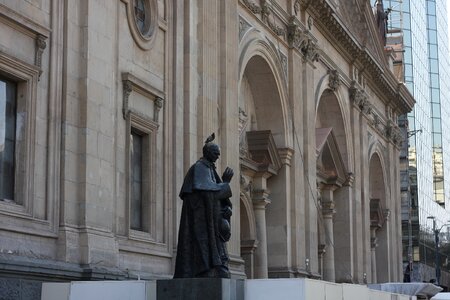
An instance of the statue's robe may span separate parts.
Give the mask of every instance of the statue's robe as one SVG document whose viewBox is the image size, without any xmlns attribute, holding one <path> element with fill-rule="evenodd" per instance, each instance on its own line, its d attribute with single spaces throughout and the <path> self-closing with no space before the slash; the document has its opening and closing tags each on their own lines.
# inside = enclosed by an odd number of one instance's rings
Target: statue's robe
<svg viewBox="0 0 450 300">
<path fill-rule="evenodd" d="M 231 228 L 225 228 L 225 238 L 223 227 L 224 222 L 223 211 L 229 207 L 231 210 L 231 203 L 229 199 L 231 196 L 231 190 L 228 183 L 223 183 L 215 170 L 215 165 L 202 157 L 191 167 L 185 177 L 184 182 L 179 195 L 183 202 L 179 232 L 176 263 L 174 278 L 217 277 L 229 277 L 228 264 L 229 259 L 225 244 L 229 237 L 226 231 Z"/>
</svg>

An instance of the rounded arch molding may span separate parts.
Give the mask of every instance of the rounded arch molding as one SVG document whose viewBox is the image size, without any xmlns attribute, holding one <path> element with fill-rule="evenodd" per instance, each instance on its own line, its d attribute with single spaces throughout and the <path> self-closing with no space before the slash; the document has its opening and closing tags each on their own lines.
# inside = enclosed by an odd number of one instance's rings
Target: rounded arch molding
<svg viewBox="0 0 450 300">
<path fill-rule="evenodd" d="M 248 229 L 250 237 L 250 238 L 255 239 L 257 239 L 256 224 L 255 216 L 253 210 L 253 206 L 252 201 L 248 193 L 245 193 L 241 192 L 240 195 L 240 200 L 246 211 L 246 215 L 248 219 L 248 223 L 249 227 Z"/>
<path fill-rule="evenodd" d="M 381 144 L 377 141 L 376 140 L 370 142 L 370 146 L 369 146 L 367 166 L 368 166 L 370 173 L 370 165 L 373 158 L 378 157 L 378 159 L 380 163 L 381 170 L 383 178 L 383 184 L 385 189 L 385 193 L 386 197 L 389 195 L 388 186 L 388 176 L 384 154 L 385 152 L 382 148 Z"/>
<path fill-rule="evenodd" d="M 354 172 L 354 162 L 353 143 L 353 139 L 351 126 L 350 115 L 351 106 L 349 106 L 350 100 L 346 99 L 348 94 L 344 92 L 345 86 L 344 84 L 340 84 L 335 90 L 329 89 L 330 83 L 330 73 L 328 72 L 321 77 L 316 86 L 314 95 L 315 107 L 315 122 L 317 121 L 319 104 L 322 97 L 326 91 L 331 92 L 335 97 L 339 106 L 341 112 L 343 123 L 346 139 L 346 143 L 348 159 L 348 164 L 347 168 L 348 172 Z"/>
<path fill-rule="evenodd" d="M 257 57 L 262 58 L 270 69 L 276 85 L 280 102 L 280 106 L 282 114 L 283 132 L 283 145 L 277 145 L 280 147 L 292 147 L 293 143 L 292 136 L 290 133 L 292 129 L 292 117 L 290 113 L 288 98 L 287 85 L 287 80 L 280 54 L 274 44 L 269 41 L 262 33 L 255 29 L 253 29 L 245 34 L 239 45 L 239 63 L 238 76 L 239 80 L 238 85 L 238 89 L 240 90 L 243 77 L 247 66 L 251 59 Z"/>
<path fill-rule="evenodd" d="M 148 15 L 145 19 L 142 30 L 140 29 L 137 23 L 134 6 L 136 0 L 121 0 L 125 5 L 127 20 L 129 29 L 134 41 L 141 49 L 146 50 L 150 50 L 155 42 L 158 30 L 159 15 L 158 10 L 158 5 L 157 0 L 143 0 L 144 8 L 144 13 Z"/>
</svg>

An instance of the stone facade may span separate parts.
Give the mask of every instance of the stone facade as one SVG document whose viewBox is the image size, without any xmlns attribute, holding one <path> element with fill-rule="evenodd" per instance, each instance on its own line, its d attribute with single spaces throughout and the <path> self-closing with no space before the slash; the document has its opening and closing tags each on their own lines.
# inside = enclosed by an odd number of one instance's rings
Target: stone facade
<svg viewBox="0 0 450 300">
<path fill-rule="evenodd" d="M 377 282 L 402 280 L 399 149 L 402 141 L 396 117 L 411 110 L 415 102 L 404 86 L 396 80 L 389 67 L 390 54 L 384 51 L 368 1 L 306 0 L 250 0 L 230 1 L 208 0 L 171 1 L 161 0 L 81 1 L 39 0 L 1 0 L 0 7 L 0 77 L 17 82 L 18 100 L 26 102 L 23 142 L 27 150 L 16 154 L 15 201 L 0 201 L 0 272 L 3 277 L 43 280 L 154 278 L 171 277 L 173 270 L 181 202 L 177 196 L 186 170 L 200 156 L 204 138 L 214 131 L 223 150 L 217 169 L 230 165 L 236 174 L 232 182 L 234 210 L 229 248 L 232 276 L 254 278 L 277 277 L 309 277 L 341 282 Z M 139 206 L 135 207 L 135 138 L 141 147 L 140 187 Z M 131 219 L 136 208 L 140 226 L 136 227 Z"/>
</svg>

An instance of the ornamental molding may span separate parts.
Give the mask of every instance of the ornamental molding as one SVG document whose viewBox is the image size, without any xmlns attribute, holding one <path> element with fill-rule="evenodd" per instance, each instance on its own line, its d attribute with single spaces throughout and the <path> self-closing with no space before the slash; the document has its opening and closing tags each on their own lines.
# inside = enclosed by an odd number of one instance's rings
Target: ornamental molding
<svg viewBox="0 0 450 300">
<path fill-rule="evenodd" d="M 333 216 L 336 212 L 335 208 L 335 204 L 334 201 L 323 201 L 321 202 L 322 206 L 322 215 L 326 218 L 332 218 Z"/>
<path fill-rule="evenodd" d="M 305 4 L 309 10 L 315 21 L 315 26 L 320 28 L 323 33 L 336 45 L 341 48 L 348 58 L 353 63 L 362 67 L 365 73 L 369 74 L 378 91 L 383 94 L 386 105 L 392 106 L 399 114 L 403 114 L 412 110 L 414 103 L 414 99 L 405 86 L 396 79 L 394 75 L 387 68 L 387 66 L 383 66 L 378 63 L 366 48 L 357 41 L 342 22 L 338 18 L 335 12 L 335 8 L 330 4 L 328 0 L 301 0 L 300 2 Z"/>
<path fill-rule="evenodd" d="M 299 7 L 300 7 L 305 10 L 306 9 L 307 9 L 309 5 L 310 5 L 313 0 L 296 0 L 294 6 L 294 8 L 296 4 L 298 8 Z"/>
<path fill-rule="evenodd" d="M 274 21 L 273 18 L 270 18 L 270 15 L 273 14 L 273 8 L 272 8 L 267 0 L 261 0 L 260 2 L 260 6 L 250 0 L 242 0 L 242 3 L 255 15 L 259 15 L 260 13 L 262 22 L 268 26 L 277 36 L 285 36 L 286 34 L 286 29 L 282 27 L 277 25 Z"/>
<path fill-rule="evenodd" d="M 125 120 L 129 118 L 130 112 L 142 117 L 148 119 L 149 116 L 144 115 L 135 109 L 130 106 L 129 98 L 132 92 L 135 92 L 140 94 L 149 100 L 153 102 L 153 113 L 152 120 L 158 124 L 159 119 L 159 115 L 161 110 L 164 106 L 164 93 L 158 90 L 143 80 L 137 77 L 130 73 L 122 73 L 123 96 L 123 100 L 122 113 Z"/>
<path fill-rule="evenodd" d="M 245 20 L 242 16 L 239 16 L 239 41 L 241 41 L 246 32 L 251 28 L 251 24 Z"/>
<path fill-rule="evenodd" d="M 31 56 L 27 62 L 35 65 L 39 70 L 38 81 L 43 72 L 42 65 L 42 58 L 44 51 L 47 47 L 47 41 L 51 33 L 51 29 L 40 24 L 12 9 L 5 5 L 0 4 L 0 22 L 1 26 L 6 26 L 11 28 L 15 30 L 18 34 L 22 34 L 34 40 L 35 49 L 34 50 L 34 61 Z"/>
<path fill-rule="evenodd" d="M 368 125 L 374 129 L 378 134 L 380 136 L 392 143 L 395 147 L 400 148 L 403 142 L 403 137 L 401 133 L 400 128 L 390 119 L 386 120 L 378 113 L 370 102 L 368 94 L 365 91 L 357 82 L 353 81 L 349 90 L 350 95 L 350 99 L 354 106 L 366 117 L 368 121 Z"/>
<path fill-rule="evenodd" d="M 42 57 L 43 53 L 47 46 L 47 37 L 43 36 L 45 35 L 38 34 L 35 40 L 36 47 L 35 50 L 35 64 L 39 69 L 39 77 L 41 76 L 43 72 L 42 67 Z"/>
<path fill-rule="evenodd" d="M 300 0 L 296 0 L 293 7 L 294 7 L 294 12 L 297 17 L 300 11 L 301 5 Z"/>
<path fill-rule="evenodd" d="M 247 8 L 254 14 L 260 14 L 261 12 L 261 7 L 260 7 L 256 4 L 253 2 L 249 0 L 242 0 L 242 1 Z"/>
<path fill-rule="evenodd" d="M 355 177 L 354 173 L 350 172 L 349 173 L 348 171 L 346 180 L 343 184 L 343 186 L 347 186 L 352 187 L 355 179 Z"/>
<path fill-rule="evenodd" d="M 158 30 L 158 21 L 159 17 L 158 8 L 158 4 L 156 0 L 145 0 L 145 4 L 144 9 L 146 14 L 145 21 L 144 29 L 142 31 L 138 26 L 136 20 L 134 4 L 134 0 L 120 0 L 125 4 L 127 20 L 129 29 L 132 37 L 138 47 L 143 50 L 146 51 L 150 50 L 155 42 Z"/>
<path fill-rule="evenodd" d="M 286 32 L 286 29 L 279 26 L 274 23 L 270 18 L 271 12 L 272 14 L 272 9 L 269 5 L 267 0 L 261 0 L 261 17 L 264 23 L 266 23 L 268 26 L 276 35 L 281 36 L 285 36 Z"/>
<path fill-rule="evenodd" d="M 289 47 L 296 49 L 302 53 L 305 59 L 309 61 L 314 62 L 319 60 L 319 48 L 317 44 L 317 40 L 308 29 L 302 27 L 297 21 L 295 17 L 291 17 L 288 27 L 288 32 L 287 36 Z"/>
<path fill-rule="evenodd" d="M 372 105 L 370 104 L 368 95 L 362 87 L 355 81 L 353 81 L 349 90 L 350 94 L 350 99 L 354 106 L 358 108 L 363 114 L 368 115 L 372 112 Z"/>
<path fill-rule="evenodd" d="M 286 55 L 280 51 L 279 52 L 281 65 L 285 76 L 287 79 L 288 75 L 288 60 Z"/>
<path fill-rule="evenodd" d="M 329 79 L 328 86 L 331 90 L 335 91 L 338 90 L 341 84 L 341 78 L 338 70 L 328 70 Z"/>
</svg>

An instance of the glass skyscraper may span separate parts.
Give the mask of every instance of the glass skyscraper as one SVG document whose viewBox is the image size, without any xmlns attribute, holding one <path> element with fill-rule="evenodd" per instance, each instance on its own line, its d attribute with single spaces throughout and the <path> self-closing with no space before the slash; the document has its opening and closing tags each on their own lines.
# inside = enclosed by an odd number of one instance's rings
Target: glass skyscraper
<svg viewBox="0 0 450 300">
<path fill-rule="evenodd" d="M 435 258 L 434 237 L 432 232 L 433 220 L 429 217 L 435 217 L 437 229 L 441 229 L 440 236 L 442 242 L 440 246 L 442 270 L 450 270 L 450 248 L 447 244 L 448 236 L 448 227 L 444 226 L 450 218 L 450 120 L 449 51 L 447 7 L 446 0 L 427 0 L 423 1 L 407 0 L 384 0 L 384 8 L 389 12 L 388 29 L 388 41 L 403 41 L 403 72 L 404 82 L 416 100 L 414 110 L 407 116 L 409 143 L 408 151 L 409 167 L 409 185 L 410 197 L 407 207 L 402 209 L 410 211 L 403 223 L 404 247 L 404 261 L 408 262 L 410 254 L 414 264 L 414 270 L 411 279 L 417 281 L 426 281 L 435 278 L 434 267 Z M 441 284 L 450 285 L 450 276 L 442 272 Z M 409 248 L 412 240 L 412 249 Z"/>
</svg>

